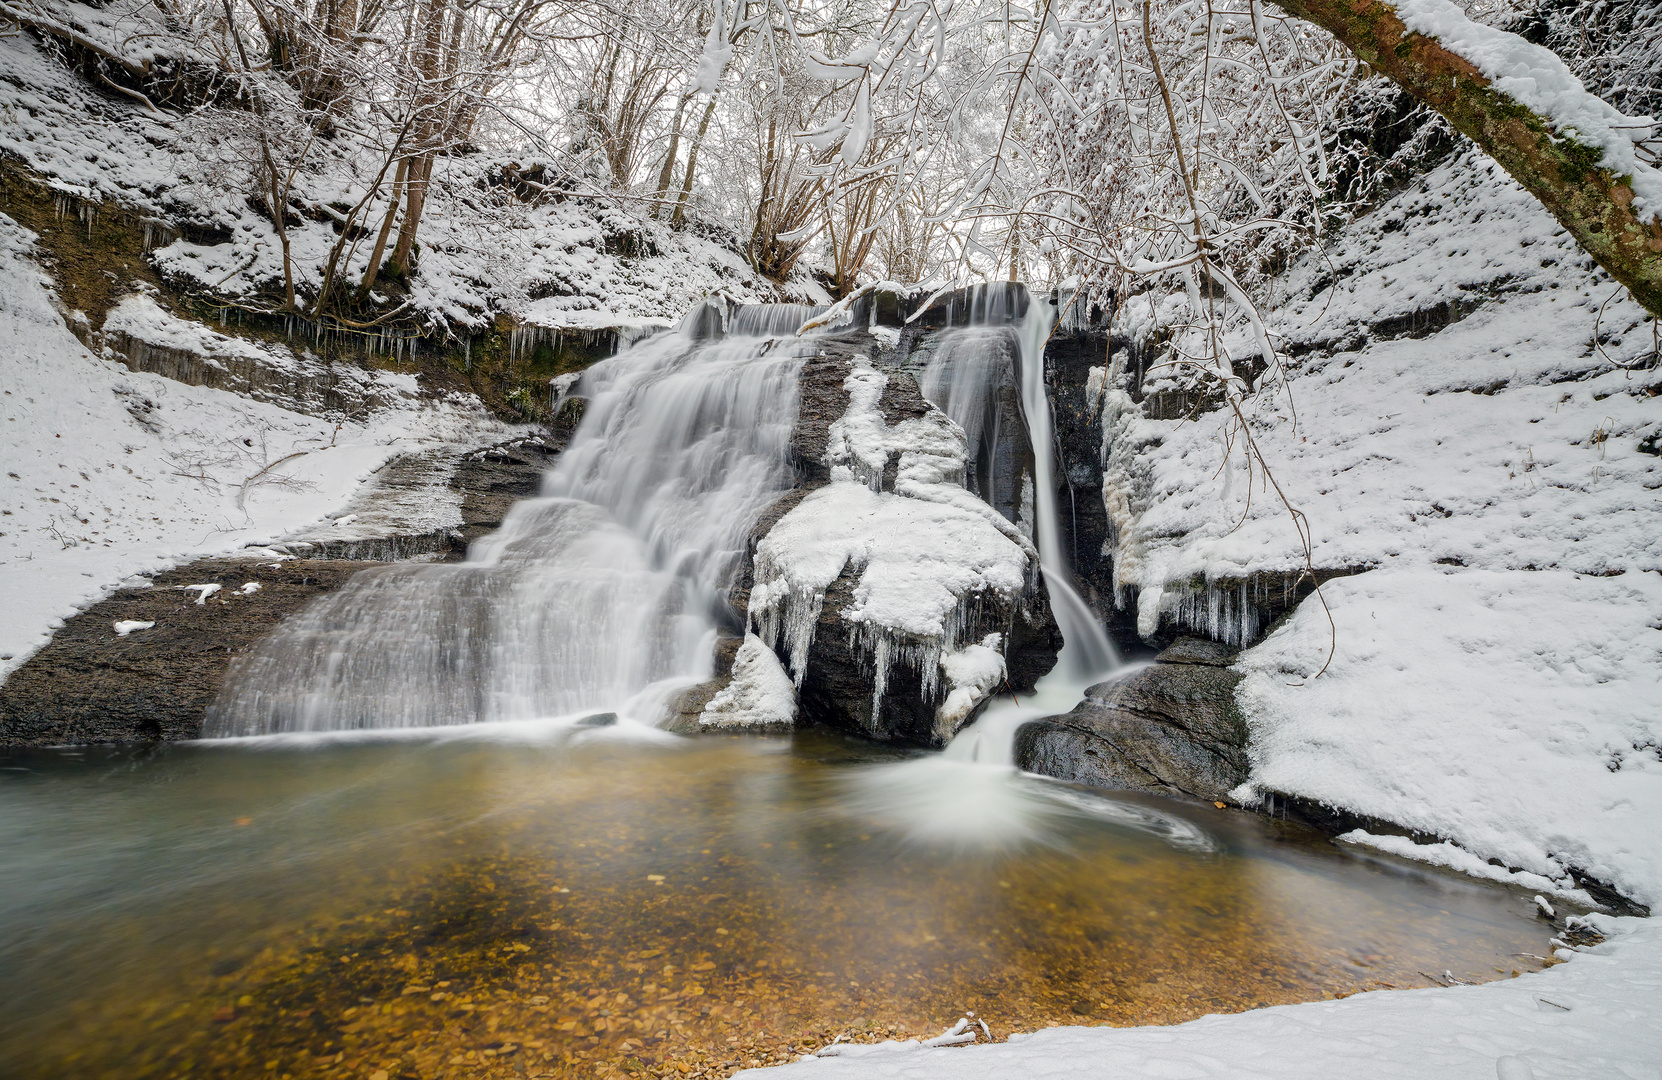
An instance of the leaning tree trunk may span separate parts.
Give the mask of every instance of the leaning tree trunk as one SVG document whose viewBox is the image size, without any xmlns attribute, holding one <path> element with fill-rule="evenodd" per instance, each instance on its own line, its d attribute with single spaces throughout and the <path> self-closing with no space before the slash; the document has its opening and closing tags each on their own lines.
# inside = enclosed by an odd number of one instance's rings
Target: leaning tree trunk
<svg viewBox="0 0 1662 1080">
<path fill-rule="evenodd" d="M 427 0 L 422 15 L 422 37 L 413 59 L 416 79 L 413 107 L 422 117 L 418 123 L 416 143 L 423 151 L 413 156 L 406 174 L 404 215 L 401 222 L 391 261 L 401 275 L 408 279 L 414 244 L 424 208 L 435 155 L 434 144 L 444 128 L 436 114 L 440 103 L 440 78 L 444 40 L 446 0 Z"/>
<path fill-rule="evenodd" d="M 1653 208 L 1643 216 L 1634 210 L 1631 177 L 1618 176 L 1600 164 L 1602 152 L 1556 130 L 1550 121 L 1494 87 L 1475 65 L 1432 38 L 1409 31 L 1393 6 L 1382 0 L 1275 0 L 1278 6 L 1329 31 L 1375 70 L 1393 80 L 1415 98 L 1437 110 L 1494 159 L 1549 210 L 1592 257 L 1652 314 L 1662 316 L 1662 219 Z"/>
<path fill-rule="evenodd" d="M 686 210 L 694 185 L 697 162 L 701 147 L 707 133 L 716 105 L 716 99 L 713 95 L 706 107 L 700 124 L 690 147 L 684 183 L 672 216 L 671 224 L 673 228 L 680 229 L 684 226 Z"/>
</svg>

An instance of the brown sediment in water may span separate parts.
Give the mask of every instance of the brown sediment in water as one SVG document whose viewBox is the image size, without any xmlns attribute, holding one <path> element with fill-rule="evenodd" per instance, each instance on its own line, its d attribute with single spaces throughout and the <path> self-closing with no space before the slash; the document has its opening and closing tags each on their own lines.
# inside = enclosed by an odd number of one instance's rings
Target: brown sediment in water
<svg viewBox="0 0 1662 1080">
<path fill-rule="evenodd" d="M 148 914 L 132 912 L 102 929 L 112 948 L 153 959 L 144 975 L 86 989 L 59 1010 L 24 1058 L 44 1076 L 466 1077 L 726 1076 L 740 1068 L 789 1060 L 844 1036 L 860 1041 L 933 1036 L 971 1010 L 995 1037 L 1058 1024 L 1171 1024 L 1214 1013 L 1428 983 L 1421 970 L 1475 981 L 1513 973 L 1518 951 L 1541 951 L 1545 932 L 1507 892 L 1411 876 L 1333 855 L 1306 832 L 1237 814 L 1142 801 L 1144 807 L 1188 816 L 1220 841 L 1214 852 L 1176 850 L 1157 837 L 1075 821 L 1056 826 L 1046 840 L 990 852 L 909 845 L 838 798 L 837 785 L 850 766 L 818 751 L 764 754 L 734 744 L 680 752 L 603 750 L 555 760 L 506 748 L 428 749 L 446 769 L 377 775 L 376 753 L 407 760 L 409 748 L 358 748 L 348 777 L 375 790 L 360 810 L 388 823 L 423 814 L 421 826 L 297 869 L 269 868 L 288 885 L 219 889 L 191 900 L 205 929 L 167 947 L 145 948 Z M 231 935 L 240 898 L 256 909 L 291 908 L 241 938 Z M 257 816 L 204 823 L 260 845 Z M 239 803 L 222 787 L 207 801 L 215 812 Z"/>
</svg>

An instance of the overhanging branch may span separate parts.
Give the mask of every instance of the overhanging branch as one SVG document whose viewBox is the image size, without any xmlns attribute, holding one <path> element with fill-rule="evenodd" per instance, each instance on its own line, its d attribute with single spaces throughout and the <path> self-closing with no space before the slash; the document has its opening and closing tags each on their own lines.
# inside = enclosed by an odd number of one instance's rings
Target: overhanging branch
<svg viewBox="0 0 1662 1080">
<path fill-rule="evenodd" d="M 1492 85 L 1477 67 L 1433 38 L 1409 30 L 1393 5 L 1382 0 L 1275 0 L 1282 9 L 1326 29 L 1376 71 L 1391 79 L 1416 99 L 1437 110 L 1494 159 L 1549 210 L 1591 256 L 1653 315 L 1662 316 L 1662 219 L 1653 207 L 1643 218 L 1635 209 L 1632 176 L 1618 176 L 1602 163 L 1603 152 L 1555 129 L 1550 120 Z"/>
</svg>

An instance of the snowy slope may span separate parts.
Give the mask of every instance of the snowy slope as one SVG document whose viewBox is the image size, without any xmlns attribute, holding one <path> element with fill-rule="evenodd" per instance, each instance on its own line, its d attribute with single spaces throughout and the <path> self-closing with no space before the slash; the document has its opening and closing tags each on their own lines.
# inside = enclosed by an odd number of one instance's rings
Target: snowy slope
<svg viewBox="0 0 1662 1080">
<path fill-rule="evenodd" d="M 1656 1080 L 1662 1066 L 1662 927 L 1647 920 L 1625 919 L 1602 922 L 1616 937 L 1545 971 L 1485 985 L 1409 991 L 1378 991 L 1343 999 L 1209 1017 L 1172 1027 L 1050 1029 L 1004 1043 L 972 1047 L 927 1047 L 915 1042 L 831 1048 L 837 1056 L 809 1057 L 791 1065 L 737 1074 L 759 1078 L 764 1071 L 790 1078 L 930 1080 L 999 1080 L 1060 1076 L 1124 1080 L 1428 1080 L 1433 1077 L 1472 1080 Z"/>
<path fill-rule="evenodd" d="M 499 148 L 497 153 L 440 157 L 420 232 L 421 258 L 409 298 L 427 326 L 473 333 L 489 328 L 497 313 L 547 328 L 643 327 L 667 324 L 708 293 L 721 290 L 743 300 L 774 301 L 778 290 L 729 249 L 689 231 L 675 231 L 597 199 L 530 205 L 516 201 L 488 183 L 492 166 L 509 157 L 527 160 L 520 149 Z M 195 242 L 160 232 L 153 262 L 170 281 L 190 291 L 244 298 L 281 287 L 282 250 L 271 222 L 248 204 L 252 146 L 238 143 L 238 117 L 209 108 L 192 117 L 164 109 L 152 114 L 131 101 L 99 93 L 26 34 L 0 36 L 0 152 L 46 180 L 55 190 L 91 204 L 116 204 L 160 225 L 187 223 L 214 242 Z M 344 137 L 315 143 L 295 181 L 295 205 L 350 207 L 366 195 L 382 160 Z M 288 230 L 301 295 L 314 295 L 338 233 L 317 209 Z M 101 26 L 123 20 L 148 32 L 123 31 L 116 39 L 161 41 L 171 48 L 189 48 L 153 23 L 150 4 L 117 0 L 102 9 L 66 3 L 77 24 Z M 371 245 L 358 244 L 341 270 L 356 279 L 366 268 Z"/>
<path fill-rule="evenodd" d="M 1335 627 L 1314 599 L 1242 659 L 1241 702 L 1252 731 L 1253 779 L 1238 795 L 1248 802 L 1265 790 L 1300 796 L 1438 835 L 1481 857 L 1559 879 L 1573 866 L 1650 905 L 1662 901 L 1662 496 L 1662 397 L 1649 320 L 1599 273 L 1537 203 L 1475 153 L 1446 164 L 1346 232 L 1328 253 L 1289 274 L 1277 320 L 1296 359 L 1284 390 L 1258 394 L 1253 429 L 1278 484 L 1310 521 L 1316 567 L 1371 569 L 1323 588 Z M 1298 570 L 1304 559 L 1289 514 L 1238 456 L 1220 471 L 1219 413 L 1192 422 L 1145 420 L 1124 395 L 1112 392 L 1107 501 L 1119 527 L 1116 572 L 1146 627 L 1180 613 L 1172 601 L 1203 580 L 1217 583 Z"/>
<path fill-rule="evenodd" d="M 345 506 L 364 478 L 392 456 L 436 445 L 498 441 L 514 434 L 468 398 L 434 403 L 416 397 L 413 376 L 381 376 L 404 395 L 400 404 L 372 413 L 367 421 L 340 425 L 213 389 L 188 386 L 95 358 L 72 336 L 52 303 L 49 281 L 29 256 L 34 236 L 4 215 L 0 219 L 0 468 L 0 678 L 46 641 L 55 625 L 131 576 L 193 557 L 227 552 L 274 541 Z"/>
</svg>

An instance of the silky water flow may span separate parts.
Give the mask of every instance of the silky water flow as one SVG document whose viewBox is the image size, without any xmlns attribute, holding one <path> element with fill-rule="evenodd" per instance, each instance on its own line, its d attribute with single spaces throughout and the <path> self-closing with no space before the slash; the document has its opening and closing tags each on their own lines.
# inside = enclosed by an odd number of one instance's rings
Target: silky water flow
<svg viewBox="0 0 1662 1080">
<path fill-rule="evenodd" d="M 752 520 L 793 481 L 786 453 L 797 410 L 797 378 L 806 345 L 748 336 L 696 345 L 680 334 L 666 332 L 594 366 L 583 377 L 589 407 L 567 450 L 544 481 L 541 497 L 516 503 L 498 532 L 475 544 L 462 564 L 404 564 L 366 570 L 274 633 L 238 670 L 204 726 L 209 736 L 420 727 L 565 716 L 601 710 L 648 712 L 654 693 L 708 675 L 717 621 Z"/>
<path fill-rule="evenodd" d="M 1023 313 L 1016 310 L 1014 290 L 991 288 L 977 291 L 942 337 L 919 382 L 923 394 L 964 429 L 971 459 L 966 470 L 966 483 L 980 496 L 1023 527 L 1035 542 L 1052 608 L 1065 642 L 1056 667 L 1026 699 L 999 698 L 949 745 L 939 763 L 915 768 L 943 770 L 939 784 L 967 784 L 985 812 L 974 815 L 988 828 L 996 827 L 996 817 L 1014 812 L 996 796 L 1006 788 L 997 776 L 984 776 L 979 783 L 951 770 L 951 763 L 978 763 L 1006 767 L 1012 765 L 1015 730 L 1028 720 L 1069 710 L 1091 683 L 1127 674 L 1096 615 L 1073 586 L 1071 568 L 1062 550 L 1053 419 L 1044 379 L 1044 350 L 1056 322 L 1056 309 L 1042 298 L 1032 298 Z M 1023 463 L 1016 454 L 1020 426 L 1025 426 L 1032 459 Z"/>
</svg>

